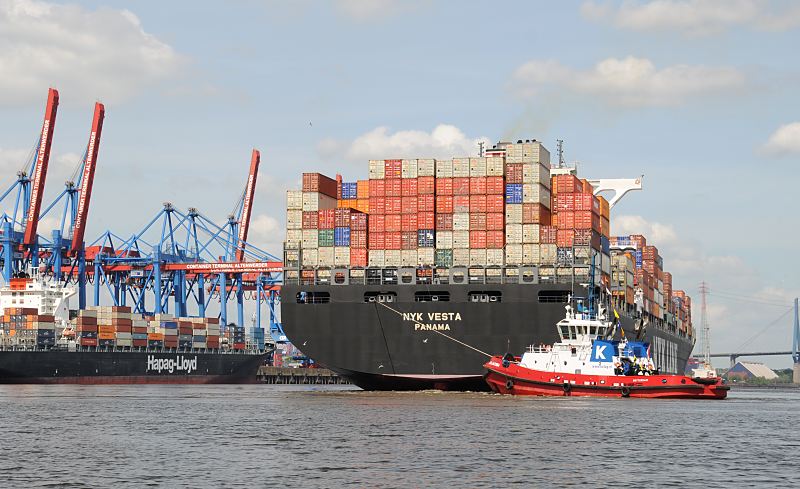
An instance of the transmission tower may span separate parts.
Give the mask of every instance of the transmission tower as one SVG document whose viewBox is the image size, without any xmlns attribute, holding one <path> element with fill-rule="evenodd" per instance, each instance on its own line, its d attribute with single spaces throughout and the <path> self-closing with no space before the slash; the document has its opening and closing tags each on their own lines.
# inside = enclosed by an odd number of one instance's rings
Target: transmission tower
<svg viewBox="0 0 800 489">
<path fill-rule="evenodd" d="M 702 340 L 703 342 L 703 350 L 704 360 L 707 365 L 710 365 L 710 347 L 709 326 L 707 316 L 707 295 L 710 290 L 704 280 L 700 285 L 699 290 L 701 297 L 701 325 L 703 332 Z"/>
</svg>

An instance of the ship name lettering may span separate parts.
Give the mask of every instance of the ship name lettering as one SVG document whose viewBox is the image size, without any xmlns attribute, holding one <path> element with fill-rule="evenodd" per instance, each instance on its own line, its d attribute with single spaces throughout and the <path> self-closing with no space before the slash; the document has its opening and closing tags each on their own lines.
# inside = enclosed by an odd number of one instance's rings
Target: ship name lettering
<svg viewBox="0 0 800 489">
<path fill-rule="evenodd" d="M 158 358 L 154 355 L 148 355 L 147 360 L 147 366 L 146 370 L 160 373 L 165 371 L 171 374 L 176 372 L 184 372 L 189 374 L 197 369 L 197 355 L 190 359 L 188 356 L 178 355 L 174 358 Z"/>
<path fill-rule="evenodd" d="M 450 331 L 451 329 L 449 324 L 434 323 L 430 324 L 425 324 L 416 322 L 414 326 L 414 331 Z"/>
</svg>

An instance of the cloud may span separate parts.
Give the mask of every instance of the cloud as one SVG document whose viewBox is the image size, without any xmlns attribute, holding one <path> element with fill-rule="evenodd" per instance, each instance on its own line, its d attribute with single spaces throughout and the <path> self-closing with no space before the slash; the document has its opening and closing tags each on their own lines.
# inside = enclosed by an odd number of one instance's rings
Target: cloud
<svg viewBox="0 0 800 489">
<path fill-rule="evenodd" d="M 92 11 L 76 5 L 62 5 L 35 0 L 10 0 L 0 3 L 0 76 L 0 106 L 13 106 L 43 100 L 49 85 L 61 89 L 62 102 L 66 100 L 88 103 L 98 99 L 111 103 L 122 101 L 135 95 L 145 86 L 156 83 L 175 74 L 183 63 L 183 58 L 170 46 L 144 30 L 138 17 L 129 11 L 102 7 Z"/>
<path fill-rule="evenodd" d="M 745 76 L 734 68 L 679 64 L 658 69 L 650 59 L 629 56 L 621 59 L 609 58 L 601 61 L 588 70 L 573 69 L 554 61 L 532 60 L 519 67 L 512 76 L 511 91 L 522 98 L 545 98 L 544 94 L 549 90 L 568 91 L 598 100 L 613 106 L 633 107 L 656 106 L 672 106 L 684 104 L 691 98 L 740 88 L 745 85 Z"/>
<path fill-rule="evenodd" d="M 399 14 L 413 10 L 417 8 L 419 2 L 413 1 L 387 0 L 336 0 L 335 5 L 338 12 L 343 15 L 358 22 L 365 22 L 384 19 Z"/>
<path fill-rule="evenodd" d="M 285 231 L 277 219 L 268 214 L 260 214 L 251 217 L 250 227 L 247 242 L 252 244 L 264 251 L 275 254 L 280 258 L 280 251 L 282 248 L 283 239 Z"/>
<path fill-rule="evenodd" d="M 351 161 L 360 162 L 370 159 L 401 158 L 449 158 L 453 157 L 477 155 L 480 141 L 489 144 L 489 139 L 485 137 L 469 138 L 457 127 L 446 124 L 439 124 L 430 133 L 418 130 L 403 130 L 391 133 L 388 127 L 382 126 L 374 129 L 355 138 L 350 144 L 330 138 L 318 142 L 317 149 L 322 157 L 331 157 L 341 155 Z"/>
<path fill-rule="evenodd" d="M 786 31 L 800 26 L 800 6 L 796 4 L 781 4 L 768 0 L 657 0 L 649 2 L 625 1 L 621 3 L 588 1 L 582 4 L 581 13 L 585 18 L 600 22 L 609 22 L 620 28 L 641 31 L 679 31 L 690 36 L 700 36 L 716 34 L 731 29 L 748 28 L 765 31 Z"/>
<path fill-rule="evenodd" d="M 678 242 L 677 234 L 672 226 L 656 222 L 651 222 L 638 215 L 622 215 L 615 216 L 612 222 L 613 226 L 612 235 L 621 236 L 636 234 L 644 235 L 648 239 L 648 243 L 658 246 L 672 245 Z"/>
<path fill-rule="evenodd" d="M 763 147 L 764 151 L 770 154 L 779 155 L 800 154 L 800 122 L 793 122 L 779 127 L 769 138 L 767 142 Z"/>
</svg>

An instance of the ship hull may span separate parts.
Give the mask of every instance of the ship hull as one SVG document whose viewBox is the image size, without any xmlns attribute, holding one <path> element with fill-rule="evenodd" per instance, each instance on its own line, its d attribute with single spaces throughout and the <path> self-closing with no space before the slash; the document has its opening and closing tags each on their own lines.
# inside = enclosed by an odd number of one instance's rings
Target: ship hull
<svg viewBox="0 0 800 489">
<path fill-rule="evenodd" d="M 265 354 L 247 353 L 205 353 L 149 351 L 64 351 L 56 350 L 34 351 L 9 351 L 0 351 L 0 383 L 5 384 L 232 384 L 257 382 L 256 373 L 265 358 Z"/>
<path fill-rule="evenodd" d="M 566 292 L 564 284 L 541 284 L 419 285 L 285 285 L 282 290 L 283 299 L 281 309 L 283 329 L 292 343 L 312 359 L 367 390 L 489 390 L 483 379 L 483 365 L 493 353 L 524 351 L 529 345 L 551 344 L 559 339 L 554 325 L 565 316 L 564 302 L 550 300 L 560 292 Z M 640 338 L 653 344 L 653 355 L 663 372 L 682 373 L 693 346 L 691 339 L 650 324 L 641 334 Z M 469 294 L 475 291 L 492 291 L 500 296 L 499 302 L 471 302 Z M 448 294 L 448 301 L 418 302 L 415 295 L 420 292 Z M 621 325 L 629 339 L 637 336 L 634 319 L 622 313 Z M 329 303 L 302 303 L 300 294 L 329 294 Z M 394 293 L 392 302 L 369 302 L 364 298 L 373 293 Z"/>
</svg>

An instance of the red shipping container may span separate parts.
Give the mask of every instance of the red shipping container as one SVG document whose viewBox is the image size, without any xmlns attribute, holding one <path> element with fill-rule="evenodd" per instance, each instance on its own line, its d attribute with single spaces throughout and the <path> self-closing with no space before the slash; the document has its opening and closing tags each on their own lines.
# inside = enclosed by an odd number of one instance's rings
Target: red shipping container
<svg viewBox="0 0 800 489">
<path fill-rule="evenodd" d="M 318 221 L 319 229 L 334 229 L 335 225 L 335 209 L 327 209 L 318 211 Z"/>
<path fill-rule="evenodd" d="M 485 231 L 487 227 L 487 218 L 486 213 L 480 212 L 473 212 L 469 214 L 469 229 L 477 231 Z"/>
<path fill-rule="evenodd" d="M 453 195 L 453 178 L 436 178 L 436 195 Z"/>
<path fill-rule="evenodd" d="M 402 211 L 402 197 L 386 197 L 385 204 L 385 214 L 400 214 Z"/>
<path fill-rule="evenodd" d="M 638 249 L 643 251 L 646 246 L 647 246 L 646 239 L 643 235 L 634 234 L 636 235 L 630 235 L 630 240 L 637 244 L 637 249 Z"/>
<path fill-rule="evenodd" d="M 503 176 L 490 176 L 486 178 L 486 194 L 493 195 L 503 195 L 505 192 L 505 184 Z"/>
<path fill-rule="evenodd" d="M 479 194 L 474 194 L 470 196 L 469 212 L 474 213 L 483 213 L 487 212 L 487 200 L 485 194 L 477 195 Z"/>
<path fill-rule="evenodd" d="M 541 225 L 540 228 L 540 243 L 545 244 L 556 244 L 557 240 L 557 229 L 555 226 L 545 225 Z"/>
<path fill-rule="evenodd" d="M 405 178 L 401 180 L 401 195 L 405 197 L 408 196 L 417 196 L 418 192 L 417 178 Z"/>
<path fill-rule="evenodd" d="M 385 232 L 399 232 L 401 229 L 401 214 L 386 214 L 385 217 Z"/>
<path fill-rule="evenodd" d="M 336 208 L 335 211 L 335 227 L 350 227 L 350 222 L 351 210 L 348 208 Z"/>
<path fill-rule="evenodd" d="M 592 229 L 592 215 L 591 211 L 576 211 L 570 214 L 574 214 L 574 220 L 573 227 L 576 229 Z"/>
<path fill-rule="evenodd" d="M 431 176 L 424 177 L 417 177 L 417 186 L 418 194 L 422 195 L 435 194 L 435 177 Z"/>
<path fill-rule="evenodd" d="M 501 230 L 486 231 L 486 247 L 490 249 L 500 249 L 504 247 L 505 231 Z"/>
<path fill-rule="evenodd" d="M 643 260 L 656 260 L 659 256 L 657 247 L 653 246 L 645 246 L 642 251 Z"/>
<path fill-rule="evenodd" d="M 370 179 L 369 182 L 369 197 L 385 197 L 385 179 Z"/>
<path fill-rule="evenodd" d="M 317 192 L 336 198 L 337 196 L 337 182 L 334 180 L 326 176 L 319 173 L 303 173 L 302 178 L 302 190 L 305 192 Z"/>
<path fill-rule="evenodd" d="M 302 211 L 302 229 L 319 229 L 318 211 Z"/>
<path fill-rule="evenodd" d="M 470 177 L 470 194 L 476 195 L 485 195 L 487 192 L 487 182 L 486 177 L 480 176 L 482 177 Z"/>
<path fill-rule="evenodd" d="M 520 163 L 507 163 L 505 169 L 505 180 L 507 184 L 521 184 L 523 181 L 523 165 Z"/>
<path fill-rule="evenodd" d="M 523 224 L 550 224 L 550 210 L 541 204 L 525 203 L 523 206 Z"/>
<path fill-rule="evenodd" d="M 420 212 L 417 216 L 418 229 L 435 229 L 435 221 L 436 221 L 434 212 Z"/>
<path fill-rule="evenodd" d="M 367 249 L 367 231 L 363 230 L 356 230 L 350 232 L 350 248 Z"/>
<path fill-rule="evenodd" d="M 555 178 L 555 186 L 557 194 L 572 193 L 581 193 L 583 190 L 583 185 L 580 179 L 571 174 L 566 174 L 564 175 L 557 175 Z"/>
<path fill-rule="evenodd" d="M 368 263 L 368 253 L 366 249 L 350 249 L 350 267 L 366 267 Z"/>
<path fill-rule="evenodd" d="M 436 212 L 442 214 L 452 214 L 454 209 L 454 201 L 453 203 L 454 196 L 446 195 L 442 195 L 436 198 Z"/>
<path fill-rule="evenodd" d="M 368 245 L 369 249 L 374 250 L 381 250 L 385 248 L 385 233 L 381 232 L 370 232 L 369 234 Z"/>
<path fill-rule="evenodd" d="M 351 218 L 350 227 L 353 230 L 367 230 L 367 214 L 361 212 L 357 212 L 353 211 L 351 213 L 350 220 Z"/>
<path fill-rule="evenodd" d="M 485 249 L 487 244 L 487 238 L 486 231 L 469 231 L 470 245 L 470 249 Z"/>
<path fill-rule="evenodd" d="M 118 324 L 116 327 L 116 331 L 118 332 L 127 333 L 131 333 L 132 331 L 132 327 L 133 326 L 129 325 Z"/>
<path fill-rule="evenodd" d="M 402 194 L 402 180 L 398 178 L 396 179 L 385 179 L 385 193 L 387 197 L 400 197 Z"/>
<path fill-rule="evenodd" d="M 575 210 L 575 198 L 576 194 L 569 193 L 565 193 L 556 195 L 555 202 L 555 208 L 557 212 L 567 211 L 571 211 Z"/>
<path fill-rule="evenodd" d="M 486 212 L 498 212 L 502 213 L 505 212 L 505 197 L 502 193 L 498 195 L 486 195 Z"/>
<path fill-rule="evenodd" d="M 389 232 L 385 233 L 385 249 L 390 250 L 401 250 L 401 232 Z"/>
<path fill-rule="evenodd" d="M 418 231 L 418 223 L 417 214 L 416 213 L 412 214 L 401 214 L 401 231 L 407 232 L 414 231 Z"/>
<path fill-rule="evenodd" d="M 385 215 L 378 215 L 370 214 L 368 222 L 368 229 L 370 233 L 381 233 L 385 231 Z"/>
<path fill-rule="evenodd" d="M 80 346 L 97 346 L 98 342 L 99 341 L 95 338 L 80 338 L 79 340 Z"/>
<path fill-rule="evenodd" d="M 497 230 L 504 231 L 504 219 L 505 215 L 501 212 L 494 213 L 486 213 L 486 229 L 492 231 Z"/>
<path fill-rule="evenodd" d="M 453 214 L 449 214 L 437 213 L 436 215 L 435 230 L 442 230 L 447 231 L 453 229 Z"/>
<path fill-rule="evenodd" d="M 370 197 L 369 202 L 369 207 L 370 215 L 383 214 L 385 213 L 385 209 L 386 197 Z"/>
<path fill-rule="evenodd" d="M 417 197 L 402 197 L 401 208 L 401 212 L 404 214 L 415 214 L 418 212 L 417 205 Z"/>
<path fill-rule="evenodd" d="M 558 219 L 558 229 L 574 229 L 575 225 L 574 211 L 560 211 L 557 213 Z"/>
<path fill-rule="evenodd" d="M 574 243 L 574 231 L 571 229 L 558 229 L 556 243 L 558 247 L 572 247 Z"/>
<path fill-rule="evenodd" d="M 390 160 L 384 160 L 385 176 L 386 179 L 394 178 L 399 179 L 402 175 L 402 160 L 396 159 Z"/>
<path fill-rule="evenodd" d="M 418 245 L 418 234 L 416 230 L 412 231 L 408 231 L 401 234 L 401 250 L 410 250 L 417 249 Z"/>
<path fill-rule="evenodd" d="M 435 195 L 431 194 L 425 194 L 420 196 L 419 194 L 417 204 L 418 212 L 435 212 Z"/>
<path fill-rule="evenodd" d="M 453 177 L 453 195 L 469 195 L 470 191 L 470 177 Z"/>
<path fill-rule="evenodd" d="M 458 213 L 464 213 L 469 212 L 470 206 L 470 195 L 453 195 L 453 212 Z"/>
</svg>

